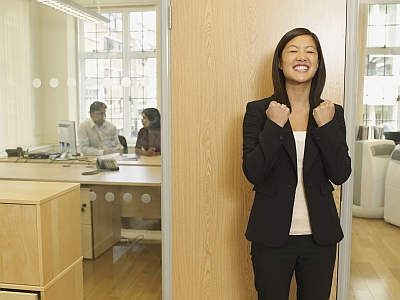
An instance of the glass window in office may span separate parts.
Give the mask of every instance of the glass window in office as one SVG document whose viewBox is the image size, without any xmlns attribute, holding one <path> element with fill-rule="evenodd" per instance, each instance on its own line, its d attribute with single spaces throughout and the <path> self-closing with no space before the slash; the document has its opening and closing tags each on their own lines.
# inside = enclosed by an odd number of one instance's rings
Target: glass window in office
<svg viewBox="0 0 400 300">
<path fill-rule="evenodd" d="M 400 99 L 400 4 L 373 4 L 369 6 L 367 33 L 366 64 L 364 83 L 364 94 L 363 98 L 364 106 L 363 123 L 368 126 L 382 125 L 385 131 L 399 130 L 399 107 L 398 103 Z"/>
<path fill-rule="evenodd" d="M 111 20 L 111 23 L 95 24 L 84 22 L 80 22 L 79 45 L 81 88 L 80 92 L 81 120 L 88 118 L 90 104 L 96 101 L 101 101 L 107 104 L 107 119 L 116 126 L 120 135 L 124 135 L 130 143 L 134 143 L 138 132 L 141 127 L 141 113 L 145 108 L 152 107 L 158 108 L 157 93 L 157 59 L 156 55 L 157 37 L 157 16 L 155 8 L 136 8 L 126 9 L 101 14 Z"/>
</svg>

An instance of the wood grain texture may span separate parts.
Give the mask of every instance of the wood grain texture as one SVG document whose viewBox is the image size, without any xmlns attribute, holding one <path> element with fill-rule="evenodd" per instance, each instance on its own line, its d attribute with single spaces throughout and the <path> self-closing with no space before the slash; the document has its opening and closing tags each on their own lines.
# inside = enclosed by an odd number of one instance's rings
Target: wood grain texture
<svg viewBox="0 0 400 300">
<path fill-rule="evenodd" d="M 24 293 L 16 292 L 4 291 L 0 291 L 0 299 L 3 300 L 36 300 L 38 299 L 38 295 L 33 293 Z"/>
<path fill-rule="evenodd" d="M 161 245 L 160 241 L 138 241 L 135 243 L 123 243 L 116 245 L 105 252 L 99 257 L 94 260 L 83 260 L 84 288 L 84 300 L 110 299 L 117 300 L 130 300 L 134 299 L 153 300 L 161 300 L 162 289 L 161 270 Z"/>
<path fill-rule="evenodd" d="M 43 285 L 47 285 L 51 280 L 57 276 L 75 262 L 77 258 L 82 257 L 80 218 L 80 203 L 80 192 L 78 187 L 76 189 L 41 205 L 39 213 L 40 219 L 40 223 L 39 228 L 42 233 L 39 246 L 43 263 Z M 79 245 L 79 247 L 73 247 L 70 245 Z"/>
<path fill-rule="evenodd" d="M 270 72 L 272 54 L 281 36 L 294 27 L 307 27 L 316 33 L 321 41 L 327 66 L 327 80 L 324 97 L 338 103 L 343 103 L 344 77 L 345 23 L 345 1 L 290 1 L 252 0 L 248 1 L 230 0 L 213 1 L 209 0 L 192 1 L 182 0 L 171 0 L 173 19 L 171 34 L 172 116 L 172 139 L 173 283 L 173 299 L 256 299 L 249 253 L 249 243 L 243 238 L 253 198 L 252 186 L 245 180 L 241 169 L 242 123 L 246 102 L 272 95 Z"/>
<path fill-rule="evenodd" d="M 48 299 L 67 300 L 76 299 L 83 300 L 83 264 L 82 260 L 79 260 L 63 275 L 62 280 L 58 280 L 47 289 L 42 295 L 44 300 Z"/>
<path fill-rule="evenodd" d="M 37 220 L 36 205 L 5 204 L 0 204 L 0 238 L 2 241 L 1 257 L 2 265 L 2 271 L 1 282 L 13 284 L 17 283 L 38 286 L 40 283 L 41 274 L 39 270 L 38 236 L 39 232 L 36 226 Z"/>
<path fill-rule="evenodd" d="M 350 287 L 349 295 L 348 299 L 367 300 L 391 300 L 400 299 L 400 228 L 388 223 L 383 220 L 365 219 L 353 217 L 353 227 L 352 243 Z"/>
</svg>

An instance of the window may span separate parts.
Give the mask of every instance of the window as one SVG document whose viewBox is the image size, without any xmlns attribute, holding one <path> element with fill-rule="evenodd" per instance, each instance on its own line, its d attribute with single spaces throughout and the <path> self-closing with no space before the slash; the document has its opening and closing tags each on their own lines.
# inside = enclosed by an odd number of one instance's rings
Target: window
<svg viewBox="0 0 400 300">
<path fill-rule="evenodd" d="M 366 58 L 366 68 L 364 82 L 364 93 L 363 97 L 364 109 L 363 119 L 364 125 L 370 126 L 379 125 L 383 125 L 385 130 L 398 130 L 399 109 L 400 91 L 400 4 L 373 4 L 369 6 L 367 33 Z"/>
<path fill-rule="evenodd" d="M 137 7 L 114 10 L 102 14 L 112 21 L 107 24 L 94 24 L 81 21 L 79 25 L 80 108 L 80 121 L 90 117 L 89 112 L 90 105 L 95 101 L 103 101 L 107 106 L 107 119 L 116 126 L 120 135 L 124 135 L 130 143 L 134 142 L 141 126 L 141 113 L 145 108 L 152 107 L 158 108 L 157 93 L 157 72 L 158 64 L 156 48 L 157 44 L 157 17 L 156 8 L 146 6 L 145 8 Z"/>
</svg>

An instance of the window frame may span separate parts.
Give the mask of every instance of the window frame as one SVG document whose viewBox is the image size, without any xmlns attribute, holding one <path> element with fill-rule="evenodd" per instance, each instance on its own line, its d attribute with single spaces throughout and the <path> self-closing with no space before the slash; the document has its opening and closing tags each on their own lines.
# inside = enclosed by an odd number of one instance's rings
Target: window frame
<svg viewBox="0 0 400 300">
<path fill-rule="evenodd" d="M 393 110 L 397 115 L 397 119 L 392 118 L 388 119 L 383 115 L 384 106 L 392 106 L 385 103 L 384 98 L 381 105 L 375 105 L 367 104 L 368 100 L 365 100 L 365 89 L 363 89 L 363 124 L 367 126 L 381 125 L 387 122 L 396 122 L 398 130 L 400 127 L 400 107 L 399 103 L 400 95 L 400 85 L 397 99 L 395 105 L 393 106 Z M 383 55 L 381 56 L 390 55 L 400 55 L 400 46 L 394 46 L 386 47 L 388 46 L 378 47 L 368 47 L 367 42 L 368 37 L 366 40 L 365 53 L 365 60 L 367 63 L 367 57 L 370 55 Z M 369 107 L 374 106 L 374 113 L 375 111 L 375 107 L 382 106 L 382 109 L 377 112 L 382 112 L 381 117 L 372 119 L 370 117 L 370 111 Z M 399 4 L 389 1 L 377 1 L 374 3 L 368 3 L 368 10 L 367 17 L 369 20 L 369 10 L 372 5 L 384 5 Z M 364 80 L 368 77 L 372 76 L 389 77 L 393 77 L 393 75 L 367 75 L 367 69 L 365 69 Z M 367 28 L 375 25 L 370 25 L 368 20 L 367 24 Z M 389 26 L 386 22 L 384 27 Z M 400 75 L 396 75 L 400 77 Z"/>
<path fill-rule="evenodd" d="M 146 1 L 146 3 L 143 2 L 115 8 L 109 7 L 102 9 L 103 14 L 122 12 L 123 28 L 122 37 L 124 42 L 122 51 L 112 51 L 86 52 L 81 50 L 85 46 L 84 25 L 84 21 L 78 20 L 78 43 L 77 48 L 79 83 L 78 99 L 79 113 L 79 122 L 82 122 L 90 116 L 86 105 L 86 99 L 85 70 L 85 59 L 122 59 L 122 78 L 131 78 L 130 65 L 132 59 L 152 58 L 156 59 L 156 108 L 160 110 L 161 106 L 160 88 L 161 84 L 161 60 L 159 48 L 161 43 L 160 33 L 161 17 L 158 1 Z M 146 11 L 154 11 L 156 14 L 156 47 L 155 51 L 131 51 L 129 41 L 130 37 L 129 22 L 129 14 L 132 12 L 144 12 Z M 129 145 L 136 144 L 136 136 L 130 137 L 131 126 L 136 122 L 137 131 L 141 128 L 140 117 L 136 117 L 131 114 L 130 104 L 132 98 L 131 91 L 131 86 L 126 87 L 122 86 L 123 94 L 123 107 L 129 108 L 123 110 L 123 134 L 126 138 Z M 134 105 L 137 111 L 137 101 Z"/>
</svg>

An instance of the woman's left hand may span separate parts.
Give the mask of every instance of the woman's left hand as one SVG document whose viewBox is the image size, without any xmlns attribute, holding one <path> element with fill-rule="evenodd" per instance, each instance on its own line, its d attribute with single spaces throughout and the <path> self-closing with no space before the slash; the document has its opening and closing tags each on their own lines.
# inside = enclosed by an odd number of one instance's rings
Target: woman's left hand
<svg viewBox="0 0 400 300">
<path fill-rule="evenodd" d="M 317 107 L 313 110 L 313 115 L 316 122 L 319 127 L 320 127 L 331 121 L 333 119 L 335 111 L 335 107 L 333 103 L 328 100 L 326 100 L 323 102 Z"/>
</svg>

